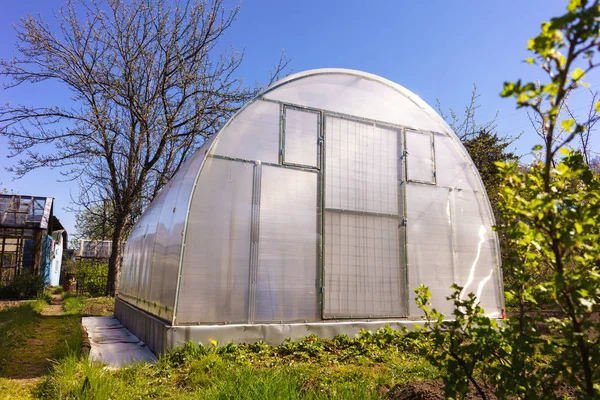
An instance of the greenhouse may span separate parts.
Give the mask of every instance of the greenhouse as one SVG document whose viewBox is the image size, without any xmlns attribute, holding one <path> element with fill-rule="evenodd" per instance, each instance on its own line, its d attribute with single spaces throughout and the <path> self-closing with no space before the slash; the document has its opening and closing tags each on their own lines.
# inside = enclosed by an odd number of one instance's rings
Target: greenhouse
<svg viewBox="0 0 600 400">
<path fill-rule="evenodd" d="M 411 91 L 381 77 L 353 70 L 325 69 L 296 73 L 275 83 L 242 108 L 223 128 L 196 151 L 147 209 L 127 240 L 115 313 L 120 322 L 157 353 L 189 341 L 206 343 L 214 339 L 221 343 L 263 340 L 272 344 L 313 334 L 330 337 L 340 333 L 353 334 L 362 328 L 413 326 L 421 314 L 414 301 L 414 288 L 425 283 L 433 293 L 433 307 L 449 314 L 453 305 L 445 299 L 453 282 L 465 287 L 463 295 L 473 291 L 489 316 L 500 317 L 504 306 L 498 242 L 491 207 L 477 170 L 455 134 L 435 111 Z"/>
</svg>

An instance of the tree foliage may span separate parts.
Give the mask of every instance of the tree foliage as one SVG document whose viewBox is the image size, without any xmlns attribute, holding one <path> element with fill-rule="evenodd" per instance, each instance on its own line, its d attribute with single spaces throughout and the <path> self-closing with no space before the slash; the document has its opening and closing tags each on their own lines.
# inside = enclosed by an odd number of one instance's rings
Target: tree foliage
<svg viewBox="0 0 600 400">
<path fill-rule="evenodd" d="M 70 90 L 72 103 L 65 105 L 8 105 L 0 107 L 0 133 L 8 138 L 12 157 L 21 157 L 11 169 L 18 177 L 40 167 L 60 168 L 68 177 L 81 181 L 80 202 L 92 210 L 107 200 L 112 214 L 112 252 L 109 262 L 108 294 L 114 295 L 117 291 L 123 238 L 131 222 L 156 195 L 206 137 L 211 135 L 246 101 L 254 95 L 255 90 L 246 87 L 236 74 L 242 60 L 241 55 L 232 50 L 221 50 L 223 36 L 235 21 L 238 8 L 226 12 L 222 0 L 201 1 L 197 0 L 69 0 L 56 16 L 57 29 L 53 29 L 41 17 L 27 16 L 17 27 L 16 57 L 11 60 L 0 60 L 0 74 L 10 79 L 7 88 L 47 81 L 55 82 Z M 54 151 L 48 152 L 48 147 L 38 148 L 48 144 L 54 145 Z"/>
<path fill-rule="evenodd" d="M 501 137 L 494 131 L 482 129 L 477 133 L 466 138 L 463 143 L 478 171 L 484 184 L 488 197 L 490 200 L 496 221 L 501 221 L 501 214 L 499 210 L 500 194 L 502 183 L 502 179 L 499 175 L 499 168 L 497 163 L 502 162 L 509 162 L 518 160 L 516 155 L 507 149 L 512 144 L 511 140 Z"/>
<path fill-rule="evenodd" d="M 516 298 L 520 310 L 499 327 L 492 318 L 486 317 L 474 296 L 462 301 L 458 295 L 462 289 L 454 286 L 454 321 L 444 321 L 444 317 L 429 306 L 430 293 L 424 286 L 418 289 L 418 303 L 427 315 L 426 329 L 430 332 L 432 350 L 429 356 L 436 364 L 447 368 L 449 376 L 446 380 L 447 395 L 454 398 L 463 395 L 468 385 L 491 387 L 499 398 L 558 398 L 562 396 L 557 390 L 562 385 L 576 389 L 578 398 L 596 398 L 600 397 L 600 322 L 594 317 L 600 302 L 600 229 L 596 220 L 600 210 L 600 181 L 581 154 L 564 148 L 584 130 L 587 124 L 570 119 L 562 119 L 560 111 L 565 98 L 572 89 L 581 85 L 583 76 L 597 66 L 594 57 L 600 43 L 600 1 L 571 0 L 568 5 L 566 14 L 543 23 L 540 35 L 529 41 L 529 49 L 535 55 L 526 62 L 539 65 L 548 77 L 548 82 L 543 84 L 516 82 L 505 83 L 502 95 L 515 98 L 519 107 L 526 107 L 536 114 L 544 128 L 544 144 L 533 149 L 541 155 L 527 170 L 513 163 L 498 163 L 504 184 L 501 205 L 503 224 L 499 228 L 507 237 L 511 263 L 505 266 L 515 277 L 516 285 L 506 292 L 507 299 Z M 558 315 L 552 318 L 543 318 L 537 305 L 549 298 Z M 549 270 L 545 280 L 536 283 L 530 278 L 541 269 Z M 561 128 L 567 133 L 559 141 L 555 140 Z M 600 102 L 593 106 L 600 109 Z"/>
</svg>

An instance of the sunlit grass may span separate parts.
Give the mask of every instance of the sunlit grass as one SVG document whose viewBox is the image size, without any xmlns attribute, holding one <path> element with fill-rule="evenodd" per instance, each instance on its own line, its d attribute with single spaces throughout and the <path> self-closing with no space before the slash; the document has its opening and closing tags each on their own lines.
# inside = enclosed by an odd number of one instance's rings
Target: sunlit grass
<svg viewBox="0 0 600 400">
<path fill-rule="evenodd" d="M 331 340 L 312 337 L 296 342 L 287 342 L 279 346 L 269 346 L 263 343 L 248 345 L 227 345 L 219 348 L 199 346 L 188 343 L 184 348 L 160 357 L 155 365 L 142 363 L 119 369 L 107 368 L 72 355 L 62 360 L 39 386 L 36 395 L 46 399 L 63 398 L 123 399 L 134 398 L 252 399 L 301 399 L 339 398 L 366 399 L 380 398 L 392 387 L 409 381 L 439 379 L 441 374 L 418 354 L 419 340 L 390 330 L 384 330 L 374 334 L 366 332 L 355 338 L 341 337 Z"/>
</svg>

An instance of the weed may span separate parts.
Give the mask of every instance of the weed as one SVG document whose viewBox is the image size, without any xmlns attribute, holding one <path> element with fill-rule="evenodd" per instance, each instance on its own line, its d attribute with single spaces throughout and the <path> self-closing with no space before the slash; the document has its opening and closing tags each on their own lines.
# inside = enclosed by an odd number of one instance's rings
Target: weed
<svg viewBox="0 0 600 400">
<path fill-rule="evenodd" d="M 417 354 L 423 342 L 418 336 L 395 331 L 387 327 L 374 332 L 363 331 L 354 337 L 340 336 L 333 339 L 326 339 L 310 336 L 296 342 L 287 341 L 278 346 L 270 346 L 262 342 L 250 344 L 230 344 L 218 347 L 215 342 L 208 346 L 188 342 L 184 346 L 161 356 L 155 365 L 141 363 L 115 370 L 109 369 L 86 360 L 78 360 L 76 356 L 68 356 L 54 366 L 53 370 L 37 388 L 36 395 L 43 398 L 92 398 L 96 399 L 125 398 L 263 399 L 301 399 L 340 398 L 367 399 L 377 398 L 389 388 L 411 380 L 439 379 L 440 372 Z"/>
<path fill-rule="evenodd" d="M 62 307 L 66 314 L 80 314 L 82 310 L 83 306 L 83 298 L 79 297 L 69 297 L 71 296 L 64 298 Z"/>
<path fill-rule="evenodd" d="M 83 306 L 80 312 L 84 315 L 105 316 L 112 315 L 114 312 L 115 297 L 95 297 L 93 298 L 85 299 L 83 302 Z"/>
<path fill-rule="evenodd" d="M 55 294 L 59 295 L 63 293 L 64 291 L 64 289 L 60 286 L 56 286 L 51 289 L 51 294 Z"/>
</svg>

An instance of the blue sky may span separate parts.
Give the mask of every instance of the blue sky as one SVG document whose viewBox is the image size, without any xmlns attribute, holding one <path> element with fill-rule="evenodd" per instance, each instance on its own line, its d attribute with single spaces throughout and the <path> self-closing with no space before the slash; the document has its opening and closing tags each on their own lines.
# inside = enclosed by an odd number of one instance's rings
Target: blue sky
<svg viewBox="0 0 600 400">
<path fill-rule="evenodd" d="M 316 68 L 333 67 L 357 69 L 376 74 L 396 82 L 416 93 L 433 107 L 438 98 L 443 106 L 461 111 L 468 103 L 473 84 L 477 84 L 480 95 L 479 121 L 484 122 L 499 114 L 497 122 L 499 132 L 514 135 L 525 131 L 515 146 L 518 154 L 526 154 L 539 140 L 532 130 L 524 110 L 515 110 L 514 101 L 498 97 L 505 80 L 544 78 L 539 69 L 521 62 L 528 56 L 526 49 L 527 40 L 537 34 L 541 22 L 564 12 L 566 1 L 553 0 L 457 1 L 438 0 L 428 1 L 367 1 L 351 0 L 291 1 L 247 0 L 242 3 L 238 19 L 223 42 L 245 52 L 245 61 L 239 73 L 249 85 L 268 79 L 268 71 L 277 60 L 282 48 L 292 60 L 290 67 L 293 72 Z M 58 170 L 38 170 L 17 181 L 4 168 L 15 161 L 7 158 L 6 139 L 0 138 L 0 183 L 17 193 L 56 197 L 55 213 L 70 232 L 74 232 L 74 215 L 63 209 L 70 204 L 70 193 L 76 196 L 78 187 L 72 182 L 56 182 L 62 178 Z M 28 0 L 5 2 L 0 18 L 0 58 L 13 57 L 15 33 L 11 25 L 27 14 L 40 14 L 49 20 L 64 0 Z M 0 103 L 63 104 L 68 101 L 69 92 L 51 83 L 6 90 L 0 89 Z M 582 111 L 588 97 L 586 91 L 582 90 L 573 96 L 571 106 Z M 592 86 L 599 82 L 592 76 L 586 80 Z M 239 4 L 231 0 L 230 7 Z"/>
</svg>

